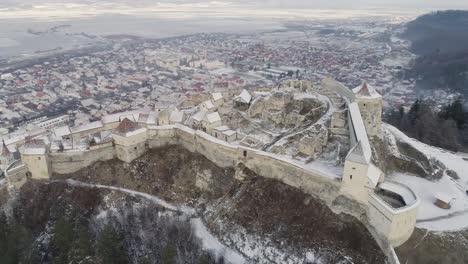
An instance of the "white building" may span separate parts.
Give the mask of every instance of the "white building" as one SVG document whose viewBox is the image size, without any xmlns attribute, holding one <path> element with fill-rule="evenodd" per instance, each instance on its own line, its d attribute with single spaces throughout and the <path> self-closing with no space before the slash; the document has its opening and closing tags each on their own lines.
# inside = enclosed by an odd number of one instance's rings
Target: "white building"
<svg viewBox="0 0 468 264">
<path fill-rule="evenodd" d="M 69 121 L 69 116 L 67 115 L 63 115 L 61 116 L 43 121 L 37 124 L 38 127 L 48 130 L 53 128 L 62 126 L 64 125 L 68 125 Z"/>
<path fill-rule="evenodd" d="M 213 129 L 222 125 L 222 121 L 220 116 L 218 112 L 213 112 L 215 113 L 209 113 L 205 115 L 203 120 L 202 121 L 202 130 L 207 133 L 210 134 L 211 134 L 212 130 Z"/>
</svg>

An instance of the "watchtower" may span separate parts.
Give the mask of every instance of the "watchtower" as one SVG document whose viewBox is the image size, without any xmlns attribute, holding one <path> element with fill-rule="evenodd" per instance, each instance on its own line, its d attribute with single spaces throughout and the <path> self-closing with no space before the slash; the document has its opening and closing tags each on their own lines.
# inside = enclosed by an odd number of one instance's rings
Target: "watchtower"
<svg viewBox="0 0 468 264">
<path fill-rule="evenodd" d="M 359 109 L 361 113 L 368 136 L 370 137 L 378 135 L 380 132 L 382 121 L 382 106 L 383 102 L 382 97 L 376 90 L 373 86 L 369 85 L 365 80 L 363 84 L 353 89 L 355 96 L 355 102 L 358 103 Z"/>
</svg>

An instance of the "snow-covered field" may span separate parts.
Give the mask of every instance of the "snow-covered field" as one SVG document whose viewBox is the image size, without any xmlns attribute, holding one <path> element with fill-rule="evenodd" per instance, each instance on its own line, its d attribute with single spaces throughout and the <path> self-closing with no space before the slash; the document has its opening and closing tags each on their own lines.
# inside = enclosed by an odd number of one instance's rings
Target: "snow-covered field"
<svg viewBox="0 0 468 264">
<path fill-rule="evenodd" d="M 397 129 L 389 125 L 384 125 L 384 129 L 386 129 L 401 141 L 409 143 L 417 149 L 429 156 L 437 159 L 445 165 L 449 169 L 455 171 L 458 175 L 459 179 L 455 180 L 445 174 L 439 181 L 431 181 L 408 174 L 397 173 L 389 176 L 392 180 L 408 185 L 419 197 L 421 202 L 417 218 L 417 227 L 437 231 L 454 231 L 468 228 L 468 196 L 466 192 L 468 188 L 468 161 L 463 160 L 462 157 L 452 152 L 427 145 L 409 137 Z M 439 193 L 453 197 L 450 210 L 442 209 L 434 205 L 436 199 L 435 195 Z"/>
</svg>

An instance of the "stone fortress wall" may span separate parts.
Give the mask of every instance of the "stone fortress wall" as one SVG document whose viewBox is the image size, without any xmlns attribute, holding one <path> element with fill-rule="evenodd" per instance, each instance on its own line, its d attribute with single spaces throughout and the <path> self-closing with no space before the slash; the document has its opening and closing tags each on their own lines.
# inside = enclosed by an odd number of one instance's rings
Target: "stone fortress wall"
<svg viewBox="0 0 468 264">
<path fill-rule="evenodd" d="M 343 98 L 347 103 L 348 109 L 347 113 L 349 134 L 353 147 L 346 159 L 343 175 L 334 175 L 286 157 L 224 141 L 214 137 L 204 132 L 180 124 L 170 125 L 147 125 L 142 129 L 127 135 L 113 134 L 111 142 L 94 145 L 85 150 L 60 151 L 41 155 L 33 155 L 27 158 L 36 162 L 42 159 L 50 163 L 50 173 L 66 174 L 75 172 L 96 162 L 109 160 L 117 158 L 125 162 L 130 162 L 143 154 L 150 149 L 173 144 L 178 144 L 193 152 L 200 153 L 220 167 L 236 167 L 240 162 L 259 175 L 277 180 L 299 189 L 324 201 L 331 207 L 337 197 L 342 195 L 357 201 L 366 211 L 367 219 L 362 219 L 379 241 L 383 241 L 380 245 L 389 245 L 389 248 L 382 246 L 385 253 L 391 255 L 392 247 L 401 245 L 409 238 L 415 226 L 417 209 L 419 204 L 419 199 L 410 189 L 402 185 L 384 181 L 384 175 L 371 161 L 371 149 L 361 111 L 356 102 L 356 96 L 353 92 L 336 81 L 326 80 L 322 85 Z M 20 187 L 24 182 L 19 175 L 24 175 L 26 170 L 22 167 L 6 171 L 13 187 Z M 395 206 L 394 195 L 400 197 L 403 204 Z M 104 125 L 100 130 L 107 130 L 115 128 L 118 123 L 112 126 Z M 359 217 L 358 211 L 354 215 Z"/>
<path fill-rule="evenodd" d="M 56 152 L 48 154 L 51 164 L 53 173 L 62 174 L 72 173 L 89 166 L 96 162 L 110 160 L 116 158 L 126 162 L 130 162 L 145 153 L 147 150 L 167 145 L 178 144 L 192 152 L 196 152 L 203 155 L 218 166 L 223 167 L 236 167 L 240 162 L 259 175 L 278 180 L 284 183 L 302 190 L 306 193 L 316 196 L 328 202 L 332 201 L 339 195 L 340 183 L 338 176 L 310 168 L 298 162 L 263 151 L 229 143 L 216 138 L 206 133 L 183 125 L 149 126 L 145 132 L 139 135 L 142 141 L 135 144 L 130 144 L 126 146 L 120 146 L 115 142 L 95 146 L 83 151 L 70 151 Z M 142 151 L 131 152 L 140 146 Z"/>
<path fill-rule="evenodd" d="M 388 242 L 393 247 L 399 246 L 408 240 L 412 233 L 416 224 L 416 216 L 420 201 L 414 192 L 404 185 L 385 181 L 382 171 L 372 164 L 372 153 L 369 135 L 377 136 L 381 123 L 381 98 L 372 98 L 366 95 L 361 97 L 335 80 L 326 78 L 321 85 L 345 98 L 348 102 L 348 120 L 351 143 L 353 147 L 346 158 L 341 187 L 342 193 L 352 197 L 361 203 L 366 205 L 368 221 L 378 235 Z M 397 195 L 405 203 L 397 205 L 392 204 L 393 195 Z M 385 188 L 382 192 L 387 195 L 379 195 L 376 191 Z M 362 116 L 362 111 L 373 118 Z M 379 119 L 375 122 L 371 121 Z"/>
<path fill-rule="evenodd" d="M 105 161 L 113 159 L 116 157 L 116 151 L 113 146 L 112 142 L 107 143 L 91 147 L 87 150 L 83 151 L 69 151 L 49 153 L 49 157 L 51 162 L 52 169 L 52 173 L 65 174 L 73 173 L 89 166 L 99 161 Z"/>
</svg>

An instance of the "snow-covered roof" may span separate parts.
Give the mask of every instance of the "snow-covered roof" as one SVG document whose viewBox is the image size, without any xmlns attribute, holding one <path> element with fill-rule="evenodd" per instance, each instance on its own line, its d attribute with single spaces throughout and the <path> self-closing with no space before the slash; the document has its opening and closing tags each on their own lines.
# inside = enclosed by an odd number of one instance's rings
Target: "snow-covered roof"
<svg viewBox="0 0 468 264">
<path fill-rule="evenodd" d="M 221 133 L 227 136 L 231 136 L 237 133 L 235 132 L 237 131 L 231 130 L 228 130 L 224 131 Z"/>
<path fill-rule="evenodd" d="M 203 104 L 203 108 L 204 107 L 207 109 L 211 109 L 215 107 L 212 101 L 210 100 L 208 100 L 202 103 Z"/>
<path fill-rule="evenodd" d="M 192 119 L 198 122 L 201 122 L 204 118 L 207 113 L 207 111 L 206 110 L 202 110 L 198 112 L 192 116 Z"/>
<path fill-rule="evenodd" d="M 249 104 L 252 98 L 251 94 L 246 90 L 244 89 L 241 93 L 236 99 L 239 100 L 244 103 L 245 103 Z"/>
<path fill-rule="evenodd" d="M 88 99 L 82 100 L 81 103 L 83 107 L 88 107 L 92 105 L 96 105 L 96 106 L 98 105 L 96 101 L 92 98 L 90 98 Z"/>
<path fill-rule="evenodd" d="M 223 99 L 223 97 L 221 93 L 217 92 L 218 93 L 213 93 L 211 94 L 213 102 L 214 101 L 219 101 L 217 100 Z"/>
<path fill-rule="evenodd" d="M 368 164 L 368 163 L 364 157 L 362 147 L 362 145 L 360 141 L 358 143 L 353 146 L 346 157 L 346 161 L 347 160 L 362 164 Z"/>
<path fill-rule="evenodd" d="M 2 140 L 5 141 L 6 145 L 9 146 L 20 141 L 24 140 L 28 135 L 28 133 L 24 131 L 24 132 L 12 134 L 9 134 L 2 137 Z"/>
<path fill-rule="evenodd" d="M 146 121 L 146 124 L 150 125 L 157 124 L 157 120 L 159 113 L 160 112 L 152 111 L 148 114 L 148 117 Z"/>
<path fill-rule="evenodd" d="M 172 111 L 169 119 L 172 122 L 181 123 L 183 121 L 184 113 L 185 112 L 179 111 Z"/>
<path fill-rule="evenodd" d="M 210 113 L 205 116 L 205 120 L 209 123 L 214 123 L 222 120 L 221 119 L 221 118 L 218 112 L 213 112 L 215 113 Z"/>
<path fill-rule="evenodd" d="M 372 185 L 372 187 L 376 187 L 379 182 L 380 177 L 382 174 L 382 172 L 378 167 L 371 163 L 368 169 L 367 176 L 369 181 Z"/>
<path fill-rule="evenodd" d="M 378 99 L 382 98 L 382 97 L 373 86 L 369 85 L 365 80 L 363 83 L 363 84 L 353 89 L 353 91 L 359 99 L 360 98 L 374 99 Z"/>
<path fill-rule="evenodd" d="M 454 198 L 453 196 L 446 193 L 437 193 L 435 196 L 435 198 L 445 203 L 450 204 L 451 202 Z"/>
<path fill-rule="evenodd" d="M 58 128 L 57 128 L 53 130 L 53 132 L 56 137 L 60 137 L 69 135 L 71 134 L 71 130 L 70 130 L 69 126 L 63 126 Z"/>
<path fill-rule="evenodd" d="M 213 129 L 220 132 L 221 132 L 229 130 L 229 127 L 227 126 L 220 126 Z"/>
<path fill-rule="evenodd" d="M 94 121 L 96 122 L 91 122 L 83 125 L 72 128 L 71 127 L 71 132 L 73 133 L 77 133 L 86 131 L 103 127 L 103 123 L 100 121 Z"/>
<path fill-rule="evenodd" d="M 102 123 L 106 124 L 109 123 L 119 122 L 125 118 L 127 118 L 133 121 L 138 121 L 139 117 L 140 111 L 136 110 L 138 111 L 130 111 L 117 113 L 103 116 L 101 119 Z"/>
<path fill-rule="evenodd" d="M 360 145 L 363 157 L 367 164 L 370 162 L 371 157 L 372 153 L 369 141 L 364 123 L 357 103 L 352 103 L 350 104 L 349 105 L 349 113 L 351 117 L 351 120 L 355 137 L 356 137 L 356 142 L 360 142 L 361 146 Z"/>
</svg>

